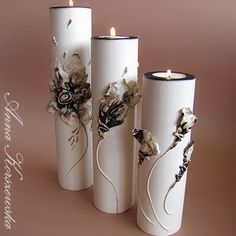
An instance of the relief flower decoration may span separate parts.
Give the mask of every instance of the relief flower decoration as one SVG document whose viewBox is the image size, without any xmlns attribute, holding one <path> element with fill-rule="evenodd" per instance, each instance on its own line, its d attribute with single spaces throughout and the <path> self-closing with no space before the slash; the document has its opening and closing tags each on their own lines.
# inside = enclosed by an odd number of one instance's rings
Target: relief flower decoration
<svg viewBox="0 0 236 236">
<path fill-rule="evenodd" d="M 50 81 L 50 88 L 51 98 L 47 108 L 48 112 L 57 113 L 62 120 L 69 123 L 70 119 L 77 119 L 77 118 L 85 124 L 87 124 L 91 118 L 90 104 L 91 95 L 91 91 L 90 84 L 86 82 L 88 76 L 86 72 L 85 68 L 78 54 L 74 54 L 66 60 L 63 66 L 61 64 L 58 59 L 56 59 L 55 70 L 55 78 Z"/>
<path fill-rule="evenodd" d="M 178 123 L 176 130 L 174 134 L 176 143 L 182 140 L 185 135 L 186 134 L 190 131 L 193 125 L 197 122 L 197 118 L 193 112 L 192 112 L 190 108 L 183 108 L 182 110 L 181 108 L 181 113 L 179 121 L 179 125 Z"/>
<path fill-rule="evenodd" d="M 167 214 L 169 215 L 173 214 L 168 210 L 167 205 L 167 200 L 169 195 L 171 191 L 175 186 L 178 182 L 180 182 L 184 174 L 187 170 L 190 162 L 191 162 L 191 159 L 194 147 L 194 141 L 193 141 L 189 143 L 184 150 L 183 155 L 184 156 L 183 160 L 183 164 L 180 166 L 179 167 L 179 173 L 175 175 L 175 180 L 169 187 L 164 199 L 164 209 Z"/>
<path fill-rule="evenodd" d="M 85 67 L 78 53 L 71 56 L 64 56 L 65 61 L 63 65 L 60 62 L 56 57 L 56 61 L 54 70 L 55 76 L 50 82 L 50 90 L 51 98 L 49 102 L 47 107 L 47 111 L 51 113 L 57 114 L 66 124 L 70 125 L 74 121 L 78 120 L 81 127 L 84 131 L 86 138 L 86 143 L 84 152 L 80 158 L 71 168 L 68 173 L 69 174 L 76 165 L 86 156 L 88 148 L 88 136 L 86 126 L 92 117 L 91 98 L 91 89 L 90 85 L 87 81 L 88 77 Z M 71 136 L 67 139 L 70 144 L 73 151 L 74 150 L 79 141 L 79 137 L 81 129 L 77 127 L 71 132 Z M 63 55 L 67 55 L 66 51 Z"/>
<path fill-rule="evenodd" d="M 105 90 L 102 98 L 100 102 L 98 120 L 98 131 L 99 139 L 96 150 L 96 164 L 98 169 L 101 174 L 111 185 L 114 191 L 116 200 L 116 212 L 119 213 L 119 208 L 118 193 L 116 187 L 113 182 L 111 178 L 109 178 L 100 165 L 99 158 L 99 148 L 103 139 L 105 138 L 105 134 L 112 128 L 121 125 L 124 121 L 130 109 L 134 108 L 135 105 L 139 102 L 141 97 L 138 93 L 138 83 L 137 79 L 131 80 L 125 79 L 128 70 L 126 66 L 123 77 L 122 81 L 114 82 L 110 83 Z"/>
<path fill-rule="evenodd" d="M 134 129 L 132 133 L 133 133 L 133 137 L 135 137 L 137 141 L 141 144 L 139 151 L 139 161 L 138 163 L 140 167 L 142 163 L 143 163 L 145 159 L 150 160 L 150 157 L 154 157 L 158 154 L 160 153 L 159 147 L 158 143 L 155 142 L 150 131 L 143 129 Z M 168 229 L 160 220 L 155 210 L 152 200 L 149 188 L 149 184 L 152 173 L 156 164 L 160 159 L 159 157 L 158 157 L 151 169 L 151 171 L 149 175 L 146 187 L 147 192 L 151 207 L 156 220 L 164 230 L 168 231 Z M 144 216 L 151 224 L 155 225 L 155 224 L 147 214 L 145 213 L 141 203 L 140 199 L 138 199 L 138 203 Z"/>
<path fill-rule="evenodd" d="M 186 134 L 190 131 L 193 126 L 197 122 L 197 118 L 190 108 L 181 108 L 180 115 L 177 121 L 176 129 L 173 133 L 173 140 L 170 146 L 160 155 L 156 159 L 149 172 L 146 187 L 149 201 L 154 215 L 156 219 L 164 230 L 168 230 L 161 222 L 156 212 L 151 195 L 150 190 L 150 182 L 155 168 L 161 159 L 170 151 L 178 145 L 178 143 L 182 141 Z M 136 130 L 134 130 L 133 135 L 141 144 L 139 155 L 139 164 L 141 164 L 145 158 L 148 159 L 145 155 L 147 155 L 150 150 L 150 154 L 152 153 L 151 150 L 153 140 L 151 138 L 147 138 L 148 143 L 144 142 L 144 132 L 139 132 Z M 175 177 L 176 177 L 175 183 L 170 187 L 166 195 L 164 206 L 166 213 L 169 214 L 166 208 L 166 199 L 169 193 L 178 181 L 179 182 L 186 170 L 190 161 L 193 148 L 193 143 L 186 147 L 184 154 L 185 158 L 179 172 Z M 151 137 L 148 134 L 147 137 Z M 145 146 L 142 146 L 143 142 Z M 160 153 L 158 152 L 156 155 Z"/>
<path fill-rule="evenodd" d="M 106 132 L 107 132 L 113 127 L 121 125 L 124 121 L 124 120 L 128 113 L 129 109 L 133 108 L 140 100 L 141 96 L 137 94 L 138 92 L 138 85 L 137 80 L 128 80 L 124 79 L 118 82 L 114 82 L 110 83 L 105 91 L 103 97 L 101 100 L 99 111 L 99 125 L 98 130 L 100 138 L 104 138 Z"/>
<path fill-rule="evenodd" d="M 141 165 L 145 159 L 150 160 L 150 157 L 154 156 L 160 153 L 159 146 L 154 140 L 152 136 L 151 132 L 148 131 L 144 129 L 134 129 L 133 131 L 133 135 L 136 139 L 141 145 L 139 151 L 139 160 L 138 164 Z"/>
</svg>

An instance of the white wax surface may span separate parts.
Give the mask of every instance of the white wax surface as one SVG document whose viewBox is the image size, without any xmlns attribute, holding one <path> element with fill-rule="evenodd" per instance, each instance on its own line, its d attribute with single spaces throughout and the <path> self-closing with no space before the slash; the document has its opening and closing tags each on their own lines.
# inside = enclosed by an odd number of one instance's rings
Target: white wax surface
<svg viewBox="0 0 236 236">
<path fill-rule="evenodd" d="M 93 90 L 92 94 L 93 112 L 93 130 L 94 164 L 94 184 L 93 188 L 94 204 L 100 211 L 111 213 L 116 213 L 116 197 L 115 192 L 112 186 L 107 180 L 99 171 L 96 164 L 96 149 L 99 141 L 98 130 L 98 126 L 99 106 L 105 90 L 110 83 L 118 81 L 122 81 L 124 72 L 127 67 L 127 72 L 126 79 L 128 80 L 137 78 L 138 52 L 138 39 L 127 37 L 123 39 L 113 40 L 109 38 L 101 39 L 99 37 L 92 39 L 92 86 Z M 135 174 L 134 169 L 136 164 L 134 158 L 134 148 L 133 146 L 134 140 L 132 136 L 132 131 L 135 126 L 134 119 L 134 110 L 131 108 L 123 124 L 112 128 L 106 133 L 106 137 L 102 141 L 98 151 L 99 164 L 102 169 L 111 180 L 113 183 L 117 191 L 118 203 L 118 212 L 120 213 L 125 211 L 132 207 L 134 203 L 134 179 Z"/>
<path fill-rule="evenodd" d="M 156 77 L 164 78 L 169 80 L 170 79 L 182 79 L 186 78 L 186 75 L 181 73 L 171 73 L 171 77 L 169 79 L 167 72 L 159 72 L 151 74 Z"/>
<path fill-rule="evenodd" d="M 137 224 L 143 231 L 151 235 L 166 236 L 174 234 L 179 230 L 181 226 L 187 173 L 184 174 L 181 180 L 171 191 L 168 198 L 167 203 L 168 210 L 174 214 L 170 215 L 166 214 L 163 207 L 165 196 L 170 186 L 175 179 L 175 175 L 179 172 L 179 168 L 183 163 L 183 153 L 184 149 L 189 143 L 191 139 L 191 132 L 188 133 L 178 145 L 157 162 L 150 179 L 150 183 L 149 188 L 155 211 L 159 219 L 159 223 L 155 218 L 147 192 L 147 183 L 149 175 L 154 164 L 158 159 L 168 148 L 173 143 L 174 137 L 173 133 L 175 132 L 181 109 L 186 107 L 193 110 L 195 85 L 195 79 L 187 80 L 173 80 L 173 82 L 166 82 L 166 80 L 154 80 L 144 76 L 143 93 L 142 122 L 142 128 L 151 131 L 154 139 L 160 146 L 161 154 L 144 161 L 144 163 L 140 166 L 139 171 L 138 191 L 139 201 L 137 217 Z M 153 224 L 148 221 L 147 218 L 151 220 Z"/>
<path fill-rule="evenodd" d="M 88 75 L 88 82 L 91 82 L 91 71 L 90 67 L 91 55 L 91 44 L 92 22 L 91 9 L 87 8 L 71 7 L 59 8 L 50 8 L 51 37 L 52 47 L 52 78 L 55 72 L 54 71 L 55 63 L 58 59 L 62 65 L 74 54 L 79 54 L 82 62 L 86 68 L 86 72 Z M 93 183 L 92 145 L 92 134 L 90 130 L 91 123 L 86 125 L 86 128 L 88 136 L 88 147 L 87 154 L 72 171 L 68 174 L 70 169 L 79 159 L 85 151 L 85 148 L 87 144 L 87 139 L 86 134 L 78 121 L 73 122 L 73 125 L 69 126 L 64 122 L 57 118 L 56 123 L 56 135 L 59 184 L 64 188 L 70 190 L 81 190 L 90 187 Z M 79 137 L 79 141 L 75 148 L 72 150 L 70 142 L 67 141 L 71 136 L 72 131 L 77 128 L 80 129 Z"/>
</svg>

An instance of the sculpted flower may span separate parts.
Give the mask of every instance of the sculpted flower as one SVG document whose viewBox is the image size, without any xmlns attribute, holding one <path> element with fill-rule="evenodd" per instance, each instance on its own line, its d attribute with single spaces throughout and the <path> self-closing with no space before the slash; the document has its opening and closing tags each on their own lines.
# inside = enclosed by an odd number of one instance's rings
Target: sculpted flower
<svg viewBox="0 0 236 236">
<path fill-rule="evenodd" d="M 55 77 L 50 83 L 50 87 L 51 99 L 48 105 L 48 111 L 52 113 L 58 113 L 61 118 L 66 121 L 77 118 L 86 122 L 87 122 L 88 117 L 92 117 L 86 113 L 92 113 L 87 109 L 91 109 L 91 107 L 85 104 L 90 101 L 91 97 L 91 91 L 90 84 L 86 82 L 88 76 L 85 71 L 85 68 L 78 54 L 74 54 L 66 61 L 63 67 L 57 58 L 55 68 Z"/>
<path fill-rule="evenodd" d="M 106 173 L 102 168 L 99 159 L 99 149 L 104 138 L 106 133 L 113 127 L 121 125 L 124 121 L 130 109 L 134 107 L 138 103 L 140 99 L 140 95 L 138 95 L 138 85 L 137 80 L 132 80 L 132 81 L 124 79 L 125 75 L 127 75 L 128 69 L 126 66 L 123 76 L 122 75 L 123 80 L 117 82 L 113 82 L 109 84 L 105 90 L 102 98 L 100 102 L 98 118 L 98 130 L 99 140 L 97 144 L 96 153 L 96 165 L 101 175 L 109 182 L 113 189 L 116 197 L 116 212 L 118 213 L 119 206 L 118 201 L 119 203 L 118 191 L 115 185 L 110 177 Z"/>
<path fill-rule="evenodd" d="M 127 80 L 126 82 L 128 89 L 128 90 L 124 96 L 126 96 L 127 100 L 126 103 L 127 101 L 128 106 L 132 108 L 138 103 L 139 103 L 141 97 L 142 96 L 138 95 L 138 88 L 139 90 L 137 80 Z"/>
<path fill-rule="evenodd" d="M 128 113 L 129 109 L 134 107 L 139 101 L 141 96 L 137 94 L 138 92 L 138 85 L 137 80 L 131 80 L 129 81 L 124 79 L 118 82 L 114 82 L 110 83 L 105 91 L 103 97 L 101 100 L 99 111 L 99 125 L 98 130 L 100 138 L 104 138 L 105 133 L 109 131 L 113 127 L 118 126 L 124 122 L 124 120 Z"/>
<path fill-rule="evenodd" d="M 136 139 L 141 145 L 139 151 L 139 164 L 141 165 L 145 159 L 150 160 L 150 156 L 154 156 L 160 153 L 159 147 L 158 145 L 153 139 L 151 132 L 141 129 L 134 129 L 133 131 L 133 135 Z"/>
<path fill-rule="evenodd" d="M 104 96 L 107 100 L 113 100 L 122 101 L 124 92 L 127 92 L 128 88 L 126 81 L 124 79 L 118 82 L 114 82 L 110 83 L 105 91 Z"/>
<path fill-rule="evenodd" d="M 73 55 L 70 60 L 66 60 L 64 65 L 63 67 L 64 71 L 68 73 L 72 79 L 77 80 L 75 81 L 86 82 L 87 80 L 87 76 L 85 67 L 82 62 L 80 56 L 77 54 L 73 54 Z"/>
<path fill-rule="evenodd" d="M 63 80 L 64 82 L 69 81 L 69 76 L 68 72 L 65 71 L 62 66 L 59 60 L 57 59 L 59 58 L 56 58 L 55 67 L 55 78 L 57 78 L 59 80 Z M 53 79 L 52 81 L 54 81 Z"/>
<path fill-rule="evenodd" d="M 191 108 L 184 108 L 181 110 L 181 114 L 179 124 L 177 126 L 176 132 L 174 134 L 177 142 L 181 141 L 184 136 L 190 131 L 192 127 L 197 121 L 197 117 L 194 115 L 190 109 Z"/>
</svg>

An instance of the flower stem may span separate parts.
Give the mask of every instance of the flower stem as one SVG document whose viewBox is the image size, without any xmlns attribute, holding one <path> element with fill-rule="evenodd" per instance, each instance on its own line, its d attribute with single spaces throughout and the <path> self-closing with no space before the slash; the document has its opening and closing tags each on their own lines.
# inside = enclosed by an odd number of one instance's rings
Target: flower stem
<svg viewBox="0 0 236 236">
<path fill-rule="evenodd" d="M 68 175 L 69 175 L 75 166 L 80 163 L 81 160 L 86 156 L 88 149 L 88 135 L 87 130 L 84 124 L 80 121 L 81 128 L 82 127 L 83 127 L 86 137 L 86 147 L 84 152 L 80 159 L 72 166 L 68 173 Z"/>
<path fill-rule="evenodd" d="M 103 139 L 104 138 L 100 138 L 100 139 L 97 145 L 96 154 L 96 163 L 99 170 L 102 175 L 112 186 L 112 187 L 114 190 L 116 198 L 116 213 L 118 213 L 118 194 L 116 189 L 115 186 L 112 181 L 105 173 L 102 169 L 99 162 L 99 150 L 101 143 Z"/>
<path fill-rule="evenodd" d="M 150 192 L 150 181 L 154 170 L 156 166 L 162 158 L 163 157 L 172 149 L 174 144 L 170 144 L 172 145 L 159 157 L 157 159 L 153 165 L 148 176 L 147 184 L 146 189 L 148 196 L 151 206 L 153 213 L 156 219 L 160 225 L 164 230 L 169 231 L 168 228 L 163 225 L 160 221 L 156 213 L 153 203 Z"/>
<path fill-rule="evenodd" d="M 170 186 L 165 196 L 164 200 L 164 204 L 163 204 L 165 212 L 169 215 L 173 215 L 172 214 L 167 208 L 167 199 L 169 194 L 176 184 L 178 182 L 174 181 Z"/>
<path fill-rule="evenodd" d="M 144 210 L 140 201 L 138 201 L 138 204 L 142 212 L 142 213 L 146 219 L 149 223 L 155 226 L 155 224 L 147 215 Z"/>
<path fill-rule="evenodd" d="M 139 195 L 139 185 L 140 181 L 139 183 L 140 173 L 140 164 L 138 167 L 138 186 L 137 184 L 138 188 L 137 198 L 138 200 L 138 204 L 143 215 L 147 221 L 153 225 L 155 225 L 155 223 L 148 217 L 143 208 Z"/>
</svg>

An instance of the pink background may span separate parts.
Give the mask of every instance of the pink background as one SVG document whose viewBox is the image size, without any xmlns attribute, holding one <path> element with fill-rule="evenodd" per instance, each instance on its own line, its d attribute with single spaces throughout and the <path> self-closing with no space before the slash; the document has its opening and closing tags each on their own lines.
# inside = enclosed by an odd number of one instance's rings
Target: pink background
<svg viewBox="0 0 236 236">
<path fill-rule="evenodd" d="M 107 34 L 112 24 L 116 27 L 118 34 L 130 34 L 140 36 L 140 78 L 145 71 L 169 69 L 192 73 L 197 76 L 195 111 L 198 115 L 199 121 L 193 132 L 196 146 L 188 178 L 183 224 L 182 228 L 176 235 L 183 236 L 209 236 L 234 235 L 236 212 L 236 191 L 235 187 L 236 175 L 235 167 L 236 163 L 235 147 L 236 117 L 235 93 L 236 83 L 235 69 L 236 61 L 236 0 L 230 0 L 119 0 L 99 0 L 74 1 L 93 8 L 93 34 Z M 2 216 L 0 223 L 0 235 L 29 236 L 76 235 L 146 235 L 136 227 L 136 208 L 121 215 L 107 215 L 96 210 L 92 204 L 92 190 L 77 192 L 64 191 L 57 184 L 53 117 L 44 111 L 49 98 L 48 85 L 50 70 L 50 48 L 48 7 L 58 5 L 67 5 L 67 1 L 1 0 L 0 7 L 0 70 L 1 116 L 4 111 L 3 93 L 11 92 L 11 98 L 20 101 L 20 114 L 24 122 L 24 128 L 13 122 L 11 152 L 21 152 L 25 158 L 23 168 L 24 181 L 20 182 L 18 177 L 15 173 L 12 193 L 13 215 L 17 222 L 10 233 L 4 230 Z M 0 180 L 0 213 L 3 214 L 3 174 Z M 1 174 L 3 171 L 3 146 L 1 141 Z M 1 122 L 1 138 L 3 138 L 3 122 Z"/>
</svg>

